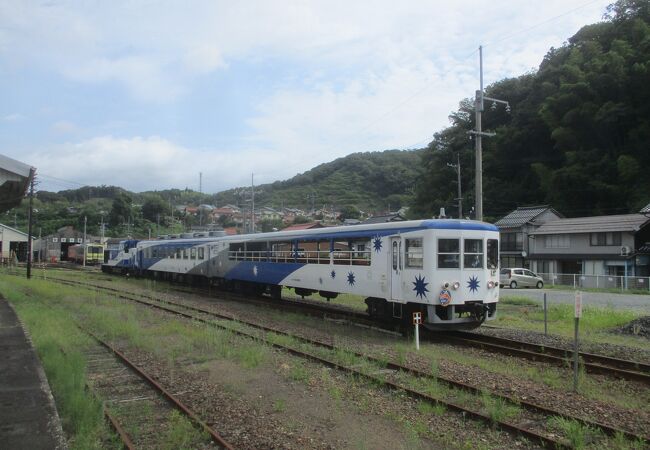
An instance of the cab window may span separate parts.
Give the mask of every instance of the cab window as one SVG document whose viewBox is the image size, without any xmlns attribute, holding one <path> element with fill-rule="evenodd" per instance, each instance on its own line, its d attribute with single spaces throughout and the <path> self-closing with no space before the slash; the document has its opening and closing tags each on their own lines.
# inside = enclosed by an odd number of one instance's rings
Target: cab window
<svg viewBox="0 0 650 450">
<path fill-rule="evenodd" d="M 483 268 L 483 243 L 482 239 L 464 239 L 464 268 Z"/>
<path fill-rule="evenodd" d="M 499 242 L 495 239 L 487 239 L 487 265 L 488 269 L 496 269 L 498 266 L 498 248 Z"/>
<path fill-rule="evenodd" d="M 438 268 L 460 268 L 460 250 L 459 239 L 438 239 Z"/>
</svg>

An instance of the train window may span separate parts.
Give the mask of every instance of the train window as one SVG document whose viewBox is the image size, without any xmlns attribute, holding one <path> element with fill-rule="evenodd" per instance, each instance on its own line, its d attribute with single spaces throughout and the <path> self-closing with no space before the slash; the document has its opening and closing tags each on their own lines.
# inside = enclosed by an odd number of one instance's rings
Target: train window
<svg viewBox="0 0 650 450">
<path fill-rule="evenodd" d="M 180 248 L 176 248 L 176 252 L 175 250 L 176 255 L 176 259 L 181 259 L 181 250 Z"/>
<path fill-rule="evenodd" d="M 397 270 L 398 268 L 398 245 L 397 241 L 393 241 L 392 246 L 392 262 L 393 270 Z"/>
<path fill-rule="evenodd" d="M 190 259 L 196 259 L 196 248 L 191 248 L 190 251 Z"/>
<path fill-rule="evenodd" d="M 423 268 L 423 247 L 422 238 L 415 238 L 413 239 L 405 239 L 406 265 L 406 267 L 415 268 Z"/>
<path fill-rule="evenodd" d="M 205 248 L 202 247 L 198 248 L 198 259 L 202 259 L 201 260 L 205 259 L 204 249 Z"/>
<path fill-rule="evenodd" d="M 188 259 L 188 253 L 187 249 L 183 249 L 182 251 L 183 259 Z"/>
<path fill-rule="evenodd" d="M 483 239 L 464 239 L 464 268 L 483 268 Z"/>
<path fill-rule="evenodd" d="M 153 255 L 152 253 L 153 258 L 157 258 L 158 256 L 158 249 L 156 248 L 153 249 Z"/>
<path fill-rule="evenodd" d="M 495 239 L 488 239 L 487 244 L 487 267 L 490 269 L 496 269 L 498 266 L 498 248 L 499 242 Z"/>
<path fill-rule="evenodd" d="M 438 239 L 438 268 L 459 268 L 460 252 L 459 239 Z"/>
</svg>

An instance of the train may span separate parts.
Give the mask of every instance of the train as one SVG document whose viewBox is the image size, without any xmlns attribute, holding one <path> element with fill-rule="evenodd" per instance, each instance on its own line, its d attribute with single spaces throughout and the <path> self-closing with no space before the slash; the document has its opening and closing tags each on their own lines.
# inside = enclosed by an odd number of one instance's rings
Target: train
<svg viewBox="0 0 650 450">
<path fill-rule="evenodd" d="M 68 260 L 80 264 L 84 264 L 84 253 L 86 253 L 85 264 L 88 265 L 97 265 L 104 262 L 104 246 L 100 244 L 89 243 L 87 244 L 79 244 L 68 247 Z"/>
<path fill-rule="evenodd" d="M 495 318 L 499 296 L 499 230 L 495 225 L 480 221 L 443 219 L 428 219 L 375 224 L 329 227 L 313 229 L 226 236 L 185 235 L 172 239 L 167 236 L 156 240 L 126 240 L 117 255 L 102 266 L 102 271 L 148 277 L 192 284 L 207 283 L 228 289 L 258 294 L 267 294 L 279 299 L 283 287 L 291 288 L 301 297 L 317 294 L 328 301 L 342 294 L 355 294 L 364 298 L 370 317 L 409 324 L 418 312 L 424 326 L 431 329 L 471 329 Z"/>
</svg>

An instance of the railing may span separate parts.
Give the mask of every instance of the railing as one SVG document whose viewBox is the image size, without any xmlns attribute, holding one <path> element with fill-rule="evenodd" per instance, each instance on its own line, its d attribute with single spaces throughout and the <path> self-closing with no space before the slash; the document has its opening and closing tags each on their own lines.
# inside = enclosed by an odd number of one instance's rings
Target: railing
<svg viewBox="0 0 650 450">
<path fill-rule="evenodd" d="M 568 286 L 575 288 L 615 289 L 626 290 L 646 290 L 650 293 L 650 277 L 630 276 L 598 275 L 568 274 L 538 273 L 544 280 L 546 284 Z"/>
<path fill-rule="evenodd" d="M 228 251 L 229 260 L 240 261 L 253 261 L 266 262 L 287 263 L 326 264 L 349 265 L 370 265 L 371 251 L 336 251 L 332 253 L 325 251 L 232 251 Z"/>
</svg>

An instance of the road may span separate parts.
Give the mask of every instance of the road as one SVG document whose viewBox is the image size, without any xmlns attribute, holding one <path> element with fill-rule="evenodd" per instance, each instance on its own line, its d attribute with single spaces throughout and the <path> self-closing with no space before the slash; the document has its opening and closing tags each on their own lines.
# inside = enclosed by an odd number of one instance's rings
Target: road
<svg viewBox="0 0 650 450">
<path fill-rule="evenodd" d="M 624 294 L 593 292 L 583 292 L 583 305 L 610 306 L 616 309 L 634 309 L 650 315 L 650 295 Z M 510 296 L 525 297 L 543 302 L 543 294 L 547 293 L 547 300 L 548 304 L 560 303 L 573 304 L 575 295 L 573 290 L 548 289 L 519 289 L 501 288 L 500 295 L 503 299 Z"/>
</svg>

